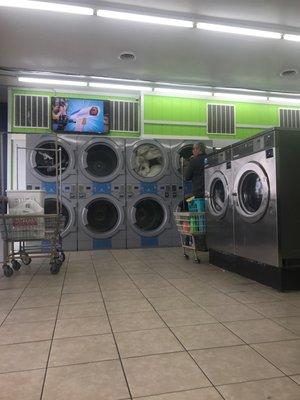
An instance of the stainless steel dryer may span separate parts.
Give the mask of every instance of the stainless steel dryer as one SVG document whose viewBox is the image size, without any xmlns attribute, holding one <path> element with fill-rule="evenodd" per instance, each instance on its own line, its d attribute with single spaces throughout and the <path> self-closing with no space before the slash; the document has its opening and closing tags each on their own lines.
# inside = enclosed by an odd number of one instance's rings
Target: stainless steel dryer
<svg viewBox="0 0 300 400">
<path fill-rule="evenodd" d="M 87 250 L 109 248 L 126 248 L 125 209 L 125 141 L 122 139 L 118 139 L 95 136 L 80 136 L 78 139 L 78 159 L 79 163 L 78 184 L 78 250 Z"/>
<path fill-rule="evenodd" d="M 143 247 L 172 246 L 171 215 L 171 203 L 170 192 L 171 188 L 170 165 L 170 152 L 169 141 L 165 140 L 126 140 L 126 159 L 127 215 L 127 248 Z"/>
<path fill-rule="evenodd" d="M 232 162 L 231 164 L 232 154 L 231 147 L 228 147 L 218 152 L 208 156 L 205 171 L 206 205 L 207 235 L 207 244 L 209 249 L 217 250 L 221 252 L 233 254 L 234 250 L 233 212 L 232 205 L 232 199 L 231 195 L 232 189 Z"/>
<path fill-rule="evenodd" d="M 26 166 L 26 186 L 28 190 L 35 189 L 41 189 L 46 191 L 46 193 L 56 193 L 56 170 L 57 166 L 55 158 L 55 153 L 56 139 L 54 135 L 46 134 L 28 134 L 26 137 L 26 157 L 27 161 Z M 74 136 L 70 135 L 64 135 L 57 138 L 58 148 L 61 148 L 61 169 L 62 173 L 61 178 L 62 182 L 77 185 L 77 169 L 76 156 L 77 144 Z"/>
</svg>

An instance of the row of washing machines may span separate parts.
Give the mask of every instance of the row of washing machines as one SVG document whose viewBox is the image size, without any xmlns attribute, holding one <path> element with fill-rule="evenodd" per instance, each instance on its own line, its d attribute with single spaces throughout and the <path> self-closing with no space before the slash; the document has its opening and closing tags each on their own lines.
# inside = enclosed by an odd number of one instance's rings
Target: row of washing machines
<svg viewBox="0 0 300 400">
<path fill-rule="evenodd" d="M 299 234 L 300 212 L 300 170 L 299 166 L 300 138 L 300 130 L 289 130 L 278 128 L 274 128 L 226 148 L 208 157 L 205 172 L 207 215 L 207 237 L 210 256 L 210 262 L 223 268 L 228 269 L 279 289 L 300 289 L 300 253 Z"/>
<path fill-rule="evenodd" d="M 178 245 L 178 237 L 172 214 L 184 196 L 191 193 L 191 184 L 182 180 L 182 171 L 192 154 L 193 141 L 138 139 L 124 139 L 93 136 L 80 136 L 64 135 L 57 138 L 58 149 L 60 149 L 61 169 L 62 212 L 65 217 L 65 228 L 63 232 L 64 249 L 69 250 L 89 250 L 94 249 L 172 246 Z M 56 187 L 55 135 L 27 135 L 26 142 L 27 153 L 26 184 L 28 190 L 41 189 L 46 192 L 45 209 L 46 213 L 56 212 Z M 206 141 L 207 148 L 211 148 L 212 142 Z"/>
</svg>

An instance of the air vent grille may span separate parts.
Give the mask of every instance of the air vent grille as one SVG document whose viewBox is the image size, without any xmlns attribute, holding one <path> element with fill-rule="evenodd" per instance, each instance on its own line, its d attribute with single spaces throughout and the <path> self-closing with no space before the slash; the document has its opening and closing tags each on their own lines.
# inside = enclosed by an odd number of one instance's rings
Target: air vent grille
<svg viewBox="0 0 300 400">
<path fill-rule="evenodd" d="M 113 131 L 136 132 L 139 132 L 139 119 L 140 121 L 139 112 L 139 102 L 121 101 L 110 101 L 110 118 L 111 124 L 110 129 Z"/>
<path fill-rule="evenodd" d="M 49 97 L 45 96 L 33 95 L 35 96 L 27 95 L 14 95 L 14 113 L 13 126 L 16 128 L 49 128 Z"/>
<path fill-rule="evenodd" d="M 280 120 L 280 126 L 286 128 L 300 128 L 300 110 L 294 109 L 290 109 L 284 108 L 280 109 L 279 108 Z"/>
<path fill-rule="evenodd" d="M 212 134 L 235 134 L 235 106 L 230 105 L 207 104 L 207 133 Z"/>
</svg>

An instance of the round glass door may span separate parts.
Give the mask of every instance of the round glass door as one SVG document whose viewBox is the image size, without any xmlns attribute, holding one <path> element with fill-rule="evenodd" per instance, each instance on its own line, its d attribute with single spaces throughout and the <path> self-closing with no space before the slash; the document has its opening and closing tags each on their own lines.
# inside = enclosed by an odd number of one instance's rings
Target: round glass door
<svg viewBox="0 0 300 400">
<path fill-rule="evenodd" d="M 40 176 L 47 177 L 56 177 L 56 171 L 59 161 L 60 160 L 56 160 L 55 146 L 55 142 L 45 142 L 41 143 L 35 151 L 34 160 L 35 170 Z M 62 174 L 68 169 L 70 162 L 69 154 L 63 146 L 58 145 L 58 147 L 61 151 L 61 170 Z"/>
<path fill-rule="evenodd" d="M 118 210 L 115 205 L 111 202 L 105 199 L 97 199 L 89 203 L 86 208 L 87 212 L 86 219 L 87 217 L 87 228 L 91 231 L 97 234 L 102 234 L 107 233 L 113 231 L 118 223 L 119 219 L 119 214 Z"/>
<path fill-rule="evenodd" d="M 254 171 L 249 171 L 242 176 L 239 187 L 239 197 L 241 206 L 246 213 L 252 214 L 257 212 L 261 206 L 263 198 L 263 187 L 261 179 Z"/>
<path fill-rule="evenodd" d="M 156 201 L 152 199 L 145 199 L 138 202 L 135 206 L 136 211 L 135 214 L 136 225 L 140 230 L 148 232 L 157 230 L 164 222 L 164 211 L 161 205 Z"/>
<path fill-rule="evenodd" d="M 91 175 L 98 178 L 103 178 L 108 176 L 114 173 L 118 166 L 118 158 L 115 152 L 111 147 L 104 144 L 96 144 L 89 147 L 87 151 L 86 162 L 86 171 Z"/>
<path fill-rule="evenodd" d="M 193 144 L 187 144 L 180 148 L 177 154 L 175 164 L 176 162 L 176 171 L 179 176 L 185 176 L 186 171 L 189 164 L 189 162 L 193 154 Z"/>
<path fill-rule="evenodd" d="M 49 199 L 45 199 L 44 208 L 45 214 L 57 214 L 58 210 L 57 209 L 57 203 L 55 198 L 47 198 Z M 66 234 L 66 232 L 71 222 L 71 214 L 69 209 L 62 203 L 61 206 L 59 203 L 59 207 L 61 207 L 61 212 L 64 218 L 64 230 L 62 234 Z"/>
<path fill-rule="evenodd" d="M 211 214 L 218 218 L 221 218 L 225 216 L 228 206 L 229 197 L 228 196 L 228 186 L 227 181 L 225 177 L 221 172 L 218 171 L 213 174 L 209 183 L 209 202 L 208 200 L 210 214 Z"/>
<path fill-rule="evenodd" d="M 234 191 L 236 194 L 236 204 L 235 204 L 237 212 L 242 216 L 244 220 L 251 222 L 255 222 L 262 218 L 268 206 L 269 198 L 269 183 L 268 178 L 263 168 L 258 163 L 250 162 L 243 166 L 239 171 L 237 175 L 234 187 Z"/>
<path fill-rule="evenodd" d="M 166 207 L 160 199 L 154 195 L 152 196 L 144 195 L 137 199 L 130 212 L 131 218 L 132 228 L 138 233 L 148 237 L 155 236 L 162 232 L 165 228 L 168 220 L 168 211 Z"/>
<path fill-rule="evenodd" d="M 164 148 L 160 145 L 154 144 L 151 142 L 142 142 L 142 144 L 139 144 L 133 148 L 130 165 L 132 173 L 139 179 L 145 181 L 151 181 L 160 179 L 163 175 L 167 167 L 168 160 L 168 156 Z"/>
</svg>

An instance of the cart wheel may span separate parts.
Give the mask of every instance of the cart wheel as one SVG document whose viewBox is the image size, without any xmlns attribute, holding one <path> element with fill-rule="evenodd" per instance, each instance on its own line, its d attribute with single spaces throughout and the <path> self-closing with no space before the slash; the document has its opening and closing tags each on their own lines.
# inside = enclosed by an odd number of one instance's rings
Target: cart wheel
<svg viewBox="0 0 300 400">
<path fill-rule="evenodd" d="M 16 271 L 20 270 L 21 266 L 21 265 L 17 260 L 13 260 L 12 263 L 12 267 L 14 271 Z"/>
<path fill-rule="evenodd" d="M 189 259 L 189 255 L 188 254 L 184 254 L 184 257 L 187 259 Z"/>
<path fill-rule="evenodd" d="M 66 257 L 64 252 L 61 252 L 59 255 L 59 260 L 63 263 L 65 261 Z"/>
<path fill-rule="evenodd" d="M 56 263 L 50 263 L 50 273 L 54 275 L 58 274 L 58 273 L 60 270 L 60 265 Z"/>
<path fill-rule="evenodd" d="M 28 265 L 30 264 L 32 260 L 27 253 L 25 253 L 21 255 L 21 259 L 24 265 Z"/>
<path fill-rule="evenodd" d="M 201 262 L 202 261 L 198 258 L 197 258 L 193 261 L 196 263 L 200 264 Z"/>
<path fill-rule="evenodd" d="M 9 265 L 4 265 L 3 268 L 4 275 L 7 277 L 11 277 L 12 276 L 14 271 L 13 270 Z"/>
</svg>

